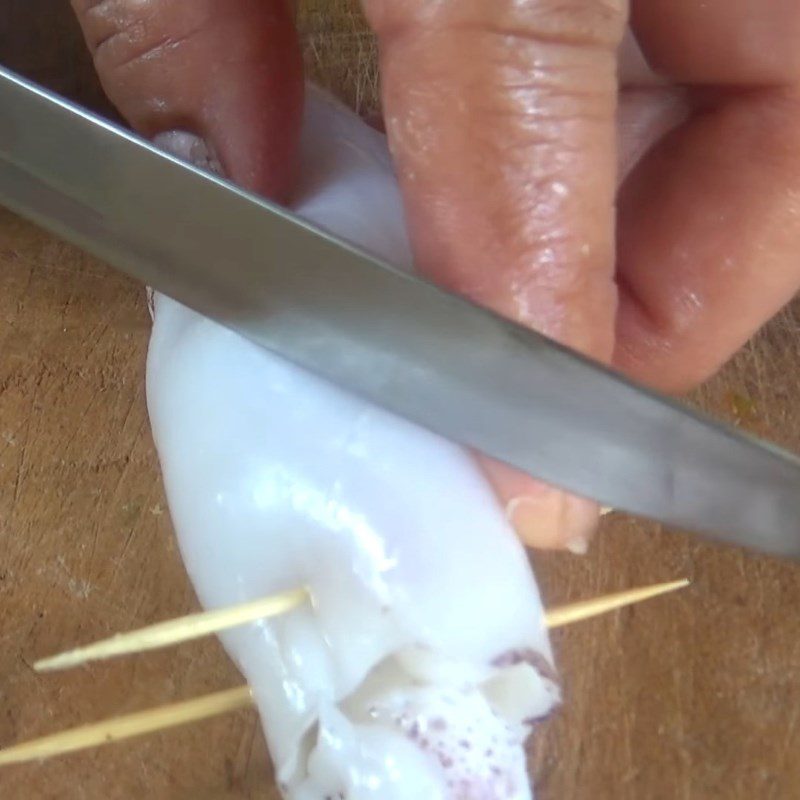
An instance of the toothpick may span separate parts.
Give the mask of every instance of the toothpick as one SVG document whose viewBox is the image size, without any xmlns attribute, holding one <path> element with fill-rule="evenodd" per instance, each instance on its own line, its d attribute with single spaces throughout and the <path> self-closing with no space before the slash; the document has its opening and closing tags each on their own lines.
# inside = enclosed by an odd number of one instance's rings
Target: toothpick
<svg viewBox="0 0 800 800">
<path fill-rule="evenodd" d="M 610 611 L 647 600 L 663 594 L 683 588 L 691 584 L 687 578 L 676 581 L 628 590 L 613 594 L 584 601 L 580 601 L 546 611 L 545 616 L 545 623 L 548 628 L 552 629 L 604 614 Z"/>
<path fill-rule="evenodd" d="M 60 670 L 114 657 L 162 648 L 217 633 L 250 622 L 284 613 L 301 604 L 307 597 L 306 589 L 298 589 L 243 604 L 199 613 L 157 624 L 132 632 L 116 635 L 109 639 L 35 662 L 34 667 L 39 672 Z M 690 582 L 684 580 L 635 589 L 572 604 L 546 612 L 545 623 L 551 628 L 586 619 L 684 587 Z"/>
<path fill-rule="evenodd" d="M 60 670 L 123 655 L 153 650 L 200 638 L 254 621 L 282 614 L 302 604 L 309 597 L 306 589 L 295 589 L 283 593 L 234 606 L 197 613 L 153 625 L 131 632 L 118 634 L 108 639 L 35 662 L 34 667 L 39 672 Z"/>
<path fill-rule="evenodd" d="M 0 766 L 15 764 L 44 759 L 172 728 L 241 709 L 249 708 L 253 703 L 251 691 L 247 685 L 186 701 L 172 704 L 84 726 L 17 745 L 0 751 Z"/>
<path fill-rule="evenodd" d="M 44 759 L 171 728 L 253 706 L 251 687 L 242 686 L 237 688 L 104 721 L 55 734 L 0 750 L 0 766 Z M 683 580 L 639 588 L 559 607 L 546 612 L 545 624 L 550 629 L 589 618 L 687 586 L 691 582 Z M 242 606 L 192 616 L 193 631 L 210 629 L 215 633 L 220 620 L 229 614 L 228 620 L 240 618 L 243 610 Z M 274 603 L 276 596 L 248 604 L 253 609 L 259 601 L 269 608 L 269 601 Z M 296 590 L 295 595 L 307 596 L 305 590 Z M 293 593 L 289 592 L 279 596 L 287 600 Z M 185 625 L 187 618 L 173 621 Z M 180 634 L 183 629 L 178 623 L 177 629 Z M 204 622 L 211 615 L 211 622 Z M 162 628 L 170 623 L 161 623 Z"/>
</svg>

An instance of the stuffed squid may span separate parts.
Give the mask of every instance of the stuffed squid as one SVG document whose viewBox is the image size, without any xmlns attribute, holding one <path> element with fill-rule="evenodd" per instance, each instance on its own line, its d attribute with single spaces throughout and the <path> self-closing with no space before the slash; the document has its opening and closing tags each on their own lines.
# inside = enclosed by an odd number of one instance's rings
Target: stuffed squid
<svg viewBox="0 0 800 800">
<path fill-rule="evenodd" d="M 252 687 L 282 793 L 290 800 L 419 800 L 521 800 L 531 797 L 524 746 L 534 724 L 552 709 L 559 697 L 538 589 L 525 552 L 472 456 L 462 448 L 341 390 L 163 296 L 152 297 L 154 323 L 147 364 L 147 399 L 170 509 L 183 557 L 202 605 L 213 609 L 304 585 L 310 601 L 283 616 L 227 631 L 220 638 Z M 309 89 L 302 141 L 302 172 L 292 208 L 298 215 L 399 265 L 412 266 L 400 199 L 384 137 L 319 90 Z M 280 259 L 282 254 L 266 252 L 263 259 Z"/>
</svg>

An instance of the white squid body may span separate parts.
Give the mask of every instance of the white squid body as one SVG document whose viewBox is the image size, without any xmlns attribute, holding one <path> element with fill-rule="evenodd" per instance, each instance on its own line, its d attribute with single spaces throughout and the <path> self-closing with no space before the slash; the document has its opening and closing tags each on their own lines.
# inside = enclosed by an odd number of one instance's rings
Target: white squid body
<svg viewBox="0 0 800 800">
<path fill-rule="evenodd" d="M 421 800 L 520 800 L 531 797 L 523 747 L 534 720 L 546 714 L 558 700 L 540 597 L 525 554 L 480 471 L 466 451 L 326 383 L 163 296 L 157 296 L 147 371 L 148 406 L 170 507 L 185 563 L 203 606 L 220 607 L 303 585 L 309 586 L 313 602 L 282 616 L 223 634 L 223 643 L 253 688 L 282 791 L 291 800 Z M 384 138 L 326 95 L 310 89 L 302 147 L 303 174 L 295 211 L 317 224 L 401 265 L 411 263 L 400 201 Z"/>
</svg>

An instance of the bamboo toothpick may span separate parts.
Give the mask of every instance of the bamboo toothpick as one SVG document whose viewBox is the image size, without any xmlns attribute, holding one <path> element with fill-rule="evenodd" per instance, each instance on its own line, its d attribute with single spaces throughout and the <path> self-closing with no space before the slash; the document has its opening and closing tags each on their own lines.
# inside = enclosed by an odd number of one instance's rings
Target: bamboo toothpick
<svg viewBox="0 0 800 800">
<path fill-rule="evenodd" d="M 61 670 L 100 660 L 167 647 L 213 634 L 257 620 L 284 613 L 300 605 L 308 596 L 304 588 L 291 591 L 238 605 L 199 613 L 153 625 L 136 631 L 116 635 L 108 639 L 36 662 L 33 667 L 40 672 Z M 684 587 L 689 584 L 688 579 L 635 589 L 572 604 L 546 611 L 544 624 L 551 629 L 592 617 Z"/>
<path fill-rule="evenodd" d="M 178 726 L 249 707 L 253 704 L 252 692 L 248 685 L 191 700 L 159 707 L 58 733 L 0 750 L 0 766 L 45 759 Z M 577 622 L 687 586 L 690 582 L 684 579 L 677 581 L 639 588 L 554 608 L 545 613 L 545 624 L 550 629 Z M 239 623 L 246 608 L 251 609 L 248 614 L 255 614 L 256 603 L 262 603 L 264 608 L 273 609 L 276 597 L 284 601 L 284 611 L 295 606 L 303 599 L 287 602 L 292 592 L 227 609 L 221 609 L 173 621 L 172 633 L 179 636 L 169 641 L 162 637 L 160 645 L 149 645 L 143 649 L 162 646 L 220 630 L 220 624 L 226 621 L 229 628 Z M 148 630 L 159 628 L 170 634 L 169 623 L 163 623 Z M 307 596 L 305 590 L 296 590 L 295 594 L 302 593 L 303 598 Z M 259 617 L 248 616 L 245 622 Z M 194 633 L 190 636 L 186 635 L 189 630 Z M 195 633 L 201 629 L 206 633 Z M 187 629 L 187 619 L 191 621 Z"/>
<path fill-rule="evenodd" d="M 195 722 L 226 713 L 251 707 L 253 701 L 251 691 L 247 685 L 186 701 L 172 704 L 80 727 L 17 745 L 0 751 L 0 766 L 45 759 L 109 743 L 123 740 Z"/>
<path fill-rule="evenodd" d="M 550 629 L 559 627 L 606 613 L 610 611 L 634 604 L 686 587 L 691 583 L 687 578 L 676 581 L 628 590 L 585 601 L 580 601 L 546 611 L 545 616 L 545 624 Z"/>
<path fill-rule="evenodd" d="M 114 657 L 153 650 L 200 638 L 254 621 L 282 614 L 302 604 L 309 597 L 306 589 L 296 589 L 235 606 L 202 612 L 159 623 L 131 632 L 117 634 L 111 638 L 38 661 L 34 664 L 34 668 L 40 672 L 60 670 Z"/>
</svg>

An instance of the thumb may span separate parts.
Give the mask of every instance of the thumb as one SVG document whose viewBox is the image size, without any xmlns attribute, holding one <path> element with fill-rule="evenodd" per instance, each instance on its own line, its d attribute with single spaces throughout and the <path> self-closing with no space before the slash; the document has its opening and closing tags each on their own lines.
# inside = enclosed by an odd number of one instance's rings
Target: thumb
<svg viewBox="0 0 800 800">
<path fill-rule="evenodd" d="M 302 63 L 288 0 L 71 0 L 107 95 L 132 126 L 150 139 L 162 135 L 165 146 L 200 165 L 220 168 L 234 181 L 250 189 L 272 196 L 280 196 L 290 189 L 302 110 Z"/>
<path fill-rule="evenodd" d="M 617 94 L 616 53 L 625 28 L 627 8 L 623 0 L 467 0 L 457 3 L 432 3 L 425 0 L 364 0 L 365 11 L 379 39 L 386 127 L 404 195 L 407 216 L 419 268 L 441 284 L 600 360 L 609 360 L 612 352 L 616 293 L 614 278 L 614 201 L 616 180 L 615 115 Z M 596 504 L 551 489 L 498 463 L 486 462 L 485 467 L 521 536 L 531 545 L 584 547 L 597 521 Z"/>
</svg>

